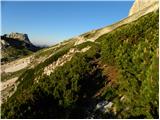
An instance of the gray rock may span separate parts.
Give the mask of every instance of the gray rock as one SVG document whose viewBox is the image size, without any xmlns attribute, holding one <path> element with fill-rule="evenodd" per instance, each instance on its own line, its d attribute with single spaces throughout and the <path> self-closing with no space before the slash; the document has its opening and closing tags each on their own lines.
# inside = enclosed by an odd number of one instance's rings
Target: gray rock
<svg viewBox="0 0 160 120">
<path fill-rule="evenodd" d="M 97 109 L 103 108 L 106 104 L 107 106 L 108 101 L 103 101 L 99 102 L 96 106 L 96 110 Z"/>
<path fill-rule="evenodd" d="M 104 113 L 109 112 L 109 109 L 112 107 L 113 103 L 112 102 L 104 101 L 100 101 L 96 106 L 96 110 L 100 110 L 101 111 Z"/>
<path fill-rule="evenodd" d="M 15 33 L 13 32 L 4 36 L 8 37 L 6 38 L 10 38 L 18 40 L 23 41 L 29 44 L 31 44 L 30 40 L 29 39 L 27 34 L 19 33 Z"/>
</svg>

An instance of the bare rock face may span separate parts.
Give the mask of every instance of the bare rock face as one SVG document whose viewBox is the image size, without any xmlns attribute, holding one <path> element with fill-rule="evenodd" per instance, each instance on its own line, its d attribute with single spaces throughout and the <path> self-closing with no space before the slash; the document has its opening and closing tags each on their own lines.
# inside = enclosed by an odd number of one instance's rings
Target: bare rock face
<svg viewBox="0 0 160 120">
<path fill-rule="evenodd" d="M 28 35 L 26 34 L 20 33 L 16 33 L 12 32 L 12 33 L 5 35 L 5 37 L 18 40 L 25 42 L 29 44 L 31 43 L 29 40 Z"/>
<path fill-rule="evenodd" d="M 130 16 L 138 12 L 147 8 L 147 7 L 151 7 L 155 4 L 159 2 L 159 0 L 135 0 L 135 1 L 129 12 L 129 16 Z"/>
<path fill-rule="evenodd" d="M 25 48 L 32 51 L 37 51 L 39 48 L 32 44 L 29 39 L 27 34 L 21 33 L 11 32 L 13 33 L 7 34 L 3 34 L 5 35 L 1 36 L 1 40 L 0 41 L 2 50 L 7 48 L 7 47 L 11 46 L 15 48 L 20 49 Z"/>
</svg>

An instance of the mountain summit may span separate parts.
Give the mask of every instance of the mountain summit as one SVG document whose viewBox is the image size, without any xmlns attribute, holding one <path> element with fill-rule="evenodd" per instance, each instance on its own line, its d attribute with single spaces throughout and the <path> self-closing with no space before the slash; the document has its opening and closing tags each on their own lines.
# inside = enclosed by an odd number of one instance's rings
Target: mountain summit
<svg viewBox="0 0 160 120">
<path fill-rule="evenodd" d="M 30 40 L 29 39 L 27 34 L 19 33 L 15 33 L 13 32 L 9 34 L 5 34 L 3 37 L 9 38 L 17 40 L 27 42 L 25 43 L 31 44 Z"/>
</svg>

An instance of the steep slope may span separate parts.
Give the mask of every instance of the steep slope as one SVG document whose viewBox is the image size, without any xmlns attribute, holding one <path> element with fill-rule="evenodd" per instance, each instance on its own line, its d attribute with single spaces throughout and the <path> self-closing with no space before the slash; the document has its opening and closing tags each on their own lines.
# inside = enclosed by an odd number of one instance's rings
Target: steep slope
<svg viewBox="0 0 160 120">
<path fill-rule="evenodd" d="M 159 14 L 158 11 L 148 14 L 136 20 L 139 16 L 134 18 L 136 18 L 134 22 L 122 24 L 107 32 L 105 30 L 102 35 L 93 30 L 91 34 L 81 35 L 91 39 L 93 38 L 95 42 L 91 42 L 92 40 L 86 40 L 86 42 L 76 43 L 79 39 L 75 38 L 62 45 L 57 49 L 51 49 L 47 57 L 38 64 L 34 65 L 31 63 L 29 68 L 18 78 L 19 84 L 16 91 L 7 101 L 2 104 L 2 118 L 159 118 L 158 109 L 159 102 L 158 97 L 158 33 L 158 22 Z M 39 52 L 39 56 L 44 56 L 45 53 Z M 56 64 L 57 67 L 53 69 Z"/>
<path fill-rule="evenodd" d="M 16 90 L 17 85 L 21 82 L 18 81 L 18 78 L 28 69 L 33 68 L 38 64 L 45 61 L 47 59 L 51 57 L 55 52 L 60 50 L 61 49 L 67 44 L 69 44 L 69 46 L 74 44 L 74 40 L 70 41 L 66 41 L 62 43 L 55 45 L 49 48 L 47 48 L 40 50 L 39 51 L 24 57 L 8 63 L 1 66 L 1 83 L 2 89 L 1 87 L 2 97 L 1 102 L 3 102 L 7 100 Z M 8 82 L 9 81 L 11 82 Z"/>
<path fill-rule="evenodd" d="M 131 9 L 128 17 L 116 23 L 97 30 L 93 30 L 84 34 L 81 35 L 77 37 L 74 38 L 78 40 L 76 41 L 75 45 L 77 45 L 83 43 L 83 42 L 92 41 L 92 42 L 99 38 L 101 36 L 112 31 L 117 28 L 123 25 L 127 24 L 136 20 L 142 16 L 143 16 L 151 12 L 155 11 L 159 8 L 159 4 L 158 0 L 150 0 L 150 2 L 144 2 L 147 0 L 136 0 Z M 141 1 L 141 2 L 146 4 L 141 5 L 140 9 L 136 8 L 135 5 L 138 2 L 136 1 Z M 132 10 L 134 8 L 139 10 L 135 12 L 136 11 Z"/>
<path fill-rule="evenodd" d="M 76 45 L 80 44 L 84 42 L 92 41 L 92 42 L 99 38 L 102 35 L 112 31 L 117 28 L 121 26 L 131 22 L 148 13 L 152 11 L 156 11 L 157 10 L 159 5 L 158 6 L 158 2 L 155 2 L 152 6 L 150 10 L 150 6 L 148 9 L 148 7 L 143 10 L 139 11 L 138 14 L 136 14 L 129 16 L 129 17 L 122 20 L 121 21 L 109 26 L 96 30 L 94 30 L 90 32 L 88 32 L 77 37 L 70 39 L 76 41 L 75 44 Z M 2 73 L 5 72 L 5 74 L 8 69 L 9 71 L 7 72 L 14 72 L 12 71 L 15 67 L 15 71 L 19 70 L 28 66 L 31 62 L 31 61 L 34 62 L 38 60 L 33 61 L 35 60 L 32 59 L 36 59 L 36 57 L 31 57 L 29 56 L 28 58 L 15 61 L 12 62 L 2 66 Z M 12 60 L 17 58 L 14 57 L 17 57 L 17 54 L 16 54 L 18 50 L 14 50 L 14 48 L 11 48 L 11 51 L 10 49 L 9 47 L 9 50 L 7 50 L 10 54 L 8 55 L 12 57 L 8 57 Z M 26 50 L 20 50 L 20 52 L 18 52 L 18 56 L 20 53 L 20 57 L 24 55 L 24 54 L 28 54 L 28 50 L 26 53 Z M 3 65 L 3 61 L 5 64 L 5 61 L 9 61 L 6 56 L 3 59 L 3 49 L 2 52 L 2 61 L 1 61 Z M 50 48 L 47 50 L 46 48 L 47 51 L 51 51 L 53 50 L 49 50 Z M 12 36 L 18 36 L 16 35 L 9 35 Z M 42 61 L 40 60 L 38 63 L 39 63 Z M 25 37 L 21 37 L 19 38 L 23 38 Z M 7 35 L 5 36 L 10 36 L 8 35 Z M 44 58 L 43 55 L 42 58 Z M 16 65 L 13 64 L 16 63 Z M 5 77 L 7 76 L 5 75 L 4 75 Z M 2 80 L 4 78 L 3 76 Z M 42 53 L 44 53 L 43 51 Z M 31 58 L 32 60 L 30 60 Z M 19 67 L 20 66 L 22 67 Z"/>
<path fill-rule="evenodd" d="M 19 33 L 9 33 L 11 34 L 6 34 L 2 36 L 1 37 L 1 41 L 0 39 L 1 45 L 1 64 L 3 64 L 17 59 L 30 54 L 34 52 L 35 52 L 40 49 L 40 48 L 32 44 L 29 39 L 27 34 Z"/>
</svg>

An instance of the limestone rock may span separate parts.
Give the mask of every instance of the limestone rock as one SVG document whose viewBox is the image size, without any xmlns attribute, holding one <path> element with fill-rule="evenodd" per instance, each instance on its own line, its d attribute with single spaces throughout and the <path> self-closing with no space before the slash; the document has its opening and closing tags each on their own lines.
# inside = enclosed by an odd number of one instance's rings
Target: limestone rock
<svg viewBox="0 0 160 120">
<path fill-rule="evenodd" d="M 144 8 L 150 7 L 155 4 L 158 3 L 159 0 L 135 0 L 135 1 L 129 12 L 129 16 L 130 16 L 140 11 L 146 9 Z"/>
<path fill-rule="evenodd" d="M 12 32 L 13 33 L 7 34 L 6 33 L 5 37 L 18 40 L 23 41 L 29 44 L 31 43 L 29 39 L 27 34 L 20 33 L 16 33 Z"/>
</svg>

